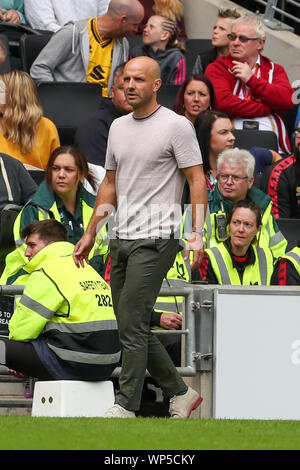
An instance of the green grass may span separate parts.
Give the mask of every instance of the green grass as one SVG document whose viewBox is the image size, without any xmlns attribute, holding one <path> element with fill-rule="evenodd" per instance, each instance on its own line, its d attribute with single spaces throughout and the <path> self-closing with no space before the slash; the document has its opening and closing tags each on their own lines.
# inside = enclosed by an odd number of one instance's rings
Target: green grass
<svg viewBox="0 0 300 470">
<path fill-rule="evenodd" d="M 300 450 L 300 421 L 255 421 L 202 419 L 176 420 L 161 418 L 116 419 L 86 418 L 41 418 L 2 416 L 0 420 L 0 450 L 7 450 L 136 450 Z"/>
</svg>

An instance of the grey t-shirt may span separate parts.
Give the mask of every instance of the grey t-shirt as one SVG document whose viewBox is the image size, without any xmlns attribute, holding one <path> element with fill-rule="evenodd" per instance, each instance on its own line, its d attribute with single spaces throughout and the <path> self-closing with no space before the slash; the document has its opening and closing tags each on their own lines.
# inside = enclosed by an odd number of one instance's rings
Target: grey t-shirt
<svg viewBox="0 0 300 470">
<path fill-rule="evenodd" d="M 185 177 L 181 169 L 202 164 L 201 153 L 192 123 L 185 118 L 164 107 L 160 106 L 148 116 L 141 118 L 135 118 L 132 113 L 116 119 L 112 124 L 109 133 L 105 169 L 110 170 L 116 170 L 117 211 L 115 219 L 115 228 L 116 234 L 119 238 L 128 240 L 155 237 L 168 238 L 170 234 L 177 231 L 181 223 L 181 200 Z"/>
</svg>

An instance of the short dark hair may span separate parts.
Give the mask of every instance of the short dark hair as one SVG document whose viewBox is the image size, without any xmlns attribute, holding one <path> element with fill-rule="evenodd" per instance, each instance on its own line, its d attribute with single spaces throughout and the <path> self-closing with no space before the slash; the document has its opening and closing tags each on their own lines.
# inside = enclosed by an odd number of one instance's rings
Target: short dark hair
<svg viewBox="0 0 300 470">
<path fill-rule="evenodd" d="M 231 221 L 234 213 L 237 209 L 242 208 L 250 209 L 251 211 L 255 213 L 256 217 L 256 224 L 257 228 L 261 226 L 262 224 L 262 218 L 261 211 L 258 205 L 252 201 L 248 199 L 244 199 L 239 201 L 233 205 L 231 212 L 228 214 L 227 219 L 227 224 L 230 224 Z"/>
<path fill-rule="evenodd" d="M 210 98 L 210 107 L 214 110 L 216 103 L 216 99 L 214 90 L 213 85 L 209 78 L 202 74 L 193 74 L 186 79 L 182 84 L 179 89 L 176 96 L 174 105 L 173 110 L 178 114 L 183 115 L 185 114 L 184 103 L 184 94 L 187 87 L 190 82 L 194 80 L 197 81 L 202 81 L 207 87 L 209 92 Z"/>
<path fill-rule="evenodd" d="M 42 240 L 49 243 L 53 242 L 64 241 L 68 241 L 68 233 L 66 229 L 63 224 L 54 219 L 46 219 L 48 220 L 37 221 L 30 224 L 24 227 L 21 231 L 21 238 L 25 239 L 32 234 L 37 233 Z"/>
</svg>

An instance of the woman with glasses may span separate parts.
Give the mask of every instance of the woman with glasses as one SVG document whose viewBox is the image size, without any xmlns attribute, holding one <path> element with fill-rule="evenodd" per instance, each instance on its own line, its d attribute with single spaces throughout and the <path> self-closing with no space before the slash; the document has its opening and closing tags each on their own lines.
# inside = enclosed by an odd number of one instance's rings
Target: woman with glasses
<svg viewBox="0 0 300 470">
<path fill-rule="evenodd" d="M 228 237 L 225 241 L 210 249 L 205 250 L 205 254 L 200 268 L 192 271 L 192 281 L 200 280 L 205 281 L 210 284 L 233 285 L 270 285 L 274 262 L 272 251 L 268 248 L 258 247 L 256 238 L 261 228 L 262 222 L 261 212 L 258 206 L 254 202 L 247 200 L 241 200 L 234 205 L 227 219 L 227 229 Z"/>
</svg>

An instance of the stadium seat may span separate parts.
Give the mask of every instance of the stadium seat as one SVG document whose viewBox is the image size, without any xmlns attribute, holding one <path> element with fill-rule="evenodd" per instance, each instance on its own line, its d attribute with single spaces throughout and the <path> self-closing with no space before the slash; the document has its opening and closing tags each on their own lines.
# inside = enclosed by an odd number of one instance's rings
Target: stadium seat
<svg viewBox="0 0 300 470">
<path fill-rule="evenodd" d="M 142 37 L 140 36 L 129 36 L 131 37 L 126 37 L 129 43 L 129 50 L 137 46 L 142 46 L 143 44 Z"/>
<path fill-rule="evenodd" d="M 91 114 L 98 108 L 102 97 L 102 90 L 99 84 L 71 82 L 45 82 L 38 85 L 37 89 L 40 102 L 44 112 L 44 116 L 53 121 L 57 128 L 62 145 L 73 145 L 75 133 L 78 126 Z"/>
<path fill-rule="evenodd" d="M 280 230 L 287 240 L 288 242 L 288 248 L 286 249 L 290 250 L 293 248 L 298 246 L 300 242 L 300 219 L 282 218 L 278 218 L 280 219 L 276 219 L 276 221 Z"/>
<path fill-rule="evenodd" d="M 197 57 L 199 54 L 207 50 L 212 47 L 211 43 L 211 39 L 203 39 L 195 38 L 193 39 L 186 39 L 185 42 L 186 50 L 185 54 L 186 58 L 186 73 L 187 77 L 192 74 L 192 70 Z"/>
<path fill-rule="evenodd" d="M 0 273 L 2 273 L 4 269 L 5 265 L 5 259 L 8 253 L 12 251 L 15 247 L 13 232 L 13 226 L 16 218 L 23 207 L 18 205 L 12 204 L 7 204 L 3 209 L 1 213 L 0 220 Z"/>
<path fill-rule="evenodd" d="M 299 105 L 300 104 L 295 104 L 293 108 L 289 110 L 282 113 L 283 114 L 283 118 L 288 135 L 290 139 L 291 145 L 292 143 L 293 137 L 292 135 L 294 131 L 295 127 L 295 122 Z M 300 90 L 299 88 L 296 92 L 298 97 L 300 97 Z"/>
<path fill-rule="evenodd" d="M 163 84 L 158 91 L 157 95 L 157 99 L 158 103 L 170 109 L 174 109 L 173 108 L 178 90 L 180 87 L 179 85 Z"/>
<path fill-rule="evenodd" d="M 33 35 L 23 34 L 20 39 L 20 54 L 22 69 L 28 73 L 29 73 L 32 64 L 41 51 L 49 41 L 53 33 L 49 31 L 44 33 L 40 35 Z"/>
<path fill-rule="evenodd" d="M 4 46 L 5 46 L 7 54 L 6 59 L 4 62 L 5 63 L 0 64 L 0 73 L 3 73 L 8 72 L 11 70 L 10 57 L 9 44 L 7 36 L 4 34 L 0 34 L 0 39 Z"/>
<path fill-rule="evenodd" d="M 30 175 L 33 179 L 38 186 L 43 180 L 44 182 L 45 176 L 45 171 L 41 170 L 28 170 L 28 171 Z"/>
<path fill-rule="evenodd" d="M 236 138 L 235 147 L 248 150 L 254 147 L 262 147 L 270 149 L 278 152 L 278 141 L 277 137 L 275 133 L 271 131 L 263 131 L 251 129 L 235 129 L 234 134 Z"/>
</svg>

